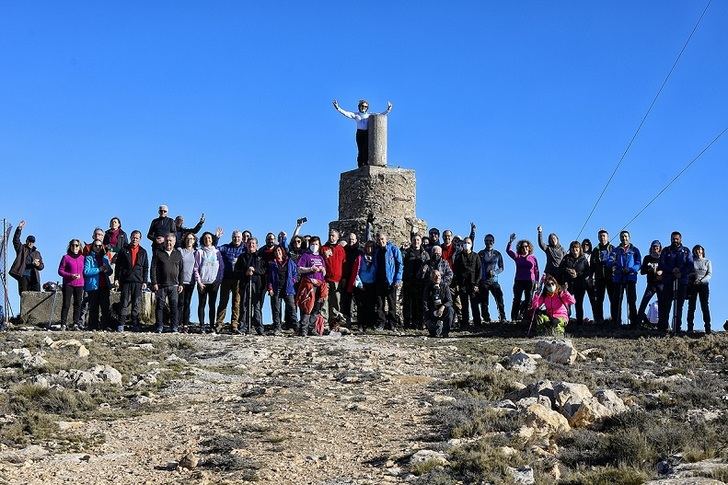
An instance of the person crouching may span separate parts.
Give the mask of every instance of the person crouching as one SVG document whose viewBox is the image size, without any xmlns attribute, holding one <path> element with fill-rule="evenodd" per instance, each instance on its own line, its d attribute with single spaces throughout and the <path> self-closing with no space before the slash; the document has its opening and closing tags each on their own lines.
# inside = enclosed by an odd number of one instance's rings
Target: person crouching
<svg viewBox="0 0 728 485">
<path fill-rule="evenodd" d="M 575 304 L 575 298 L 564 288 L 562 288 L 553 276 L 547 275 L 544 279 L 543 291 L 535 295 L 532 304 L 532 310 L 536 312 L 535 318 L 536 328 L 538 333 L 542 334 L 563 336 L 565 327 L 569 320 L 568 311 L 568 306 Z"/>
</svg>

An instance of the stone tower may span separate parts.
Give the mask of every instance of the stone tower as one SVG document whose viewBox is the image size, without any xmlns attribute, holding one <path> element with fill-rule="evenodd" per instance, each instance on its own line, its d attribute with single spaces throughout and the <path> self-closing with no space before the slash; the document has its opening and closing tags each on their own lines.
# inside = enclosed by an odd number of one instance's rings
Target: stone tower
<svg viewBox="0 0 728 485">
<path fill-rule="evenodd" d="M 339 219 L 330 223 L 329 227 L 337 229 L 344 235 L 353 231 L 363 240 L 365 233 L 367 215 L 371 212 L 375 216 L 374 227 L 375 231 L 384 230 L 388 235 L 389 240 L 398 245 L 409 240 L 410 223 L 414 223 L 420 234 L 426 234 L 426 222 L 416 218 L 416 186 L 415 171 L 410 169 L 394 168 L 387 167 L 387 116 L 373 115 L 369 117 L 369 165 L 342 173 L 340 177 L 339 198 Z"/>
</svg>

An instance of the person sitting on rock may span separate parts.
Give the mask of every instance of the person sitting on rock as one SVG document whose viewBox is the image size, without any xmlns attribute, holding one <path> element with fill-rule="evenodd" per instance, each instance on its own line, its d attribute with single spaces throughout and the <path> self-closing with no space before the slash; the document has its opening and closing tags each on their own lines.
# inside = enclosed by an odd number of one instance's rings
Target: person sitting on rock
<svg viewBox="0 0 728 485">
<path fill-rule="evenodd" d="M 554 276 L 550 275 L 545 275 L 544 280 L 543 290 L 535 295 L 531 306 L 533 311 L 537 312 L 533 319 L 538 333 L 550 335 L 563 336 L 566 324 L 568 323 L 568 306 L 575 304 L 575 299 L 566 289 L 561 287 Z"/>
<path fill-rule="evenodd" d="M 423 307 L 425 323 L 431 337 L 447 337 L 453 323 L 454 315 L 454 310 L 452 304 L 452 298 L 449 287 L 443 280 L 440 271 L 435 270 L 431 272 L 431 283 L 425 288 Z"/>
<path fill-rule="evenodd" d="M 306 337 L 314 327 L 316 320 L 320 313 L 324 302 L 328 297 L 328 287 L 325 281 L 325 260 L 319 253 L 321 245 L 320 237 L 312 236 L 309 242 L 309 249 L 301 257 L 298 262 L 298 272 L 300 276 L 300 282 L 296 298 L 296 302 L 301 312 L 301 317 L 298 327 L 298 334 Z"/>
<path fill-rule="evenodd" d="M 368 164 L 368 118 L 378 113 L 368 113 L 369 104 L 367 100 L 361 99 L 358 104 L 358 112 L 356 113 L 344 110 L 340 107 L 337 100 L 333 100 L 333 105 L 336 110 L 344 116 L 348 118 L 356 121 L 357 128 L 356 135 L 356 142 L 358 150 L 357 163 L 359 168 Z M 387 102 L 387 107 L 385 111 L 378 114 L 385 115 L 392 111 L 392 102 Z"/>
</svg>

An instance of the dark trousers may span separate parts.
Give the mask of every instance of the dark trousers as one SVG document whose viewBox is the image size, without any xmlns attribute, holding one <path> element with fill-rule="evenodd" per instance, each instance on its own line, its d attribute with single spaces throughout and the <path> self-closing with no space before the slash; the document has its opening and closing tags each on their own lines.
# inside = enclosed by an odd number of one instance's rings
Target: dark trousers
<svg viewBox="0 0 728 485">
<path fill-rule="evenodd" d="M 209 317 L 208 324 L 214 326 L 216 322 L 216 301 L 220 284 L 211 283 L 204 285 L 204 289 L 198 289 L 198 319 L 201 327 L 204 327 L 205 319 L 205 306 L 208 306 Z"/>
<path fill-rule="evenodd" d="M 130 308 L 131 306 L 131 320 L 135 329 L 138 330 L 140 322 L 139 317 L 141 305 L 142 291 L 142 283 L 121 283 L 121 306 L 119 316 L 119 326 L 124 326 L 126 323 Z"/>
<path fill-rule="evenodd" d="M 262 311 L 263 293 L 262 288 L 254 284 L 251 285 L 249 282 L 241 281 L 239 291 L 241 296 L 240 307 L 240 319 L 238 323 L 238 328 L 245 332 L 255 329 L 256 333 L 263 334 Z"/>
<path fill-rule="evenodd" d="M 638 311 L 638 318 L 640 318 L 642 322 L 648 322 L 646 311 L 648 305 L 653 296 L 657 294 L 658 304 L 658 315 L 663 309 L 662 296 L 663 298 L 663 283 L 658 283 L 660 284 L 652 285 L 648 284 L 642 297 Z"/>
<path fill-rule="evenodd" d="M 704 323 L 706 330 L 710 328 L 711 319 L 709 307 L 709 284 L 692 284 L 688 290 L 688 307 L 687 322 L 688 330 L 692 330 L 693 328 L 697 299 L 699 298 Z"/>
<path fill-rule="evenodd" d="M 83 287 L 79 287 L 67 285 L 63 285 L 62 294 L 63 298 L 62 302 L 61 317 L 61 325 L 66 325 L 68 314 L 72 299 L 73 301 L 73 324 L 79 326 L 81 325 L 81 305 L 84 292 Z"/>
<path fill-rule="evenodd" d="M 478 295 L 474 293 L 473 288 L 469 288 L 465 286 L 460 286 L 459 290 L 459 294 L 462 307 L 462 319 L 460 322 L 460 328 L 467 328 L 470 324 L 470 310 L 472 310 L 473 318 L 473 324 L 478 325 L 482 324 L 478 299 Z"/>
<path fill-rule="evenodd" d="M 483 319 L 486 321 L 491 321 L 491 318 L 489 310 L 489 294 L 492 294 L 494 300 L 498 311 L 498 315 L 501 320 L 505 320 L 505 311 L 503 293 L 501 288 L 498 282 L 482 282 L 479 288 L 480 292 L 481 314 Z"/>
<path fill-rule="evenodd" d="M 178 308 L 179 322 L 183 325 L 189 325 L 190 321 L 190 309 L 192 296 L 194 292 L 195 283 L 183 284 L 183 292 L 179 294 L 178 301 Z"/>
<path fill-rule="evenodd" d="M 396 310 L 397 294 L 398 286 L 378 282 L 376 285 L 376 300 L 377 322 L 377 328 L 383 328 L 386 326 L 392 329 L 397 329 L 400 325 Z M 386 313 L 385 311 L 386 304 Z"/>
<path fill-rule="evenodd" d="M 446 307 L 445 311 L 440 319 L 436 317 L 431 313 L 426 316 L 426 326 L 431 337 L 447 337 L 451 328 L 452 328 L 454 317 L 454 311 L 452 307 Z"/>
<path fill-rule="evenodd" d="M 629 321 L 631 325 L 638 325 L 636 301 L 637 300 L 636 289 L 636 282 L 614 283 L 614 292 L 611 303 L 611 319 L 613 324 L 622 325 L 622 304 L 625 293 L 626 293 L 627 298 Z"/>
<path fill-rule="evenodd" d="M 676 320 L 676 330 L 680 331 L 682 322 L 682 312 L 687 290 L 687 285 L 681 282 L 678 285 L 676 295 L 673 289 L 673 281 L 664 281 L 663 293 L 663 297 L 660 302 L 659 315 L 659 327 L 665 330 L 669 328 L 670 316 L 671 312 L 675 313 L 673 316 Z M 676 311 L 673 310 L 673 301 L 676 301 Z"/>
<path fill-rule="evenodd" d="M 424 286 L 421 281 L 408 281 L 403 283 L 402 289 L 403 295 L 403 311 L 404 325 L 414 328 L 421 328 L 423 324 L 423 296 Z"/>
<path fill-rule="evenodd" d="M 20 296 L 22 296 L 22 292 L 27 291 L 40 291 L 40 284 L 37 280 L 33 274 L 29 276 L 21 276 L 18 282 L 18 291 Z"/>
<path fill-rule="evenodd" d="M 356 134 L 356 142 L 358 150 L 357 161 L 358 167 L 362 167 L 368 165 L 368 130 L 363 130 L 357 129 Z"/>
<path fill-rule="evenodd" d="M 357 309 L 357 318 L 360 329 L 364 330 L 367 327 L 373 327 L 376 325 L 377 317 L 376 309 L 377 307 L 376 284 L 364 284 L 362 288 L 355 288 L 354 293 Z"/>
<path fill-rule="evenodd" d="M 515 280 L 513 288 L 513 300 L 511 312 L 511 320 L 515 322 L 519 320 L 519 315 L 525 317 L 531 305 L 533 288 L 534 282 L 527 280 Z"/>
<path fill-rule="evenodd" d="M 584 299 L 587 289 L 585 282 L 579 283 L 573 283 L 573 288 L 569 285 L 569 290 L 572 292 L 575 299 L 575 312 L 576 320 L 577 324 L 582 324 L 584 320 Z"/>
<path fill-rule="evenodd" d="M 158 332 L 164 328 L 164 315 L 165 305 L 168 300 L 170 320 L 172 331 L 177 331 L 179 324 L 179 310 L 178 305 L 179 297 L 178 286 L 174 285 L 170 286 L 159 287 L 156 293 L 156 328 Z"/>
<path fill-rule="evenodd" d="M 295 295 L 287 295 L 285 289 L 273 294 L 270 298 L 270 305 L 274 328 L 276 331 L 280 331 L 282 327 L 282 314 L 283 308 L 285 305 L 285 316 L 283 320 L 289 328 L 295 326 L 297 317 L 296 316 Z"/>
<path fill-rule="evenodd" d="M 603 280 L 595 279 L 594 286 L 594 299 L 592 305 L 594 320 L 598 323 L 603 323 L 604 319 L 603 307 L 605 298 L 605 291 L 610 303 L 610 308 L 612 307 L 612 303 L 614 296 L 613 283 L 608 280 Z"/>
<path fill-rule="evenodd" d="M 88 328 L 91 330 L 101 330 L 110 325 L 110 288 L 102 288 L 88 292 L 89 313 L 88 320 Z M 99 324 L 99 309 L 101 312 L 101 327 Z"/>
</svg>

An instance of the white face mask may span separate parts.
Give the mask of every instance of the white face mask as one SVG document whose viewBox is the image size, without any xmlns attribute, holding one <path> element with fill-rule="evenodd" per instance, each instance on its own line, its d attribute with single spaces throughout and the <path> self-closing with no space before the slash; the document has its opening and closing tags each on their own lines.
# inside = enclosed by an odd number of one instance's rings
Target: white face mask
<svg viewBox="0 0 728 485">
<path fill-rule="evenodd" d="M 546 290 L 551 293 L 553 293 L 554 292 L 556 288 L 555 285 L 551 284 L 547 285 L 546 286 Z"/>
<path fill-rule="evenodd" d="M 472 247 L 472 244 L 470 243 L 465 243 L 464 246 L 465 250 L 470 251 Z"/>
<path fill-rule="evenodd" d="M 313 254 L 318 254 L 319 249 L 319 245 L 318 244 L 314 244 L 310 246 L 310 248 Z"/>
</svg>

